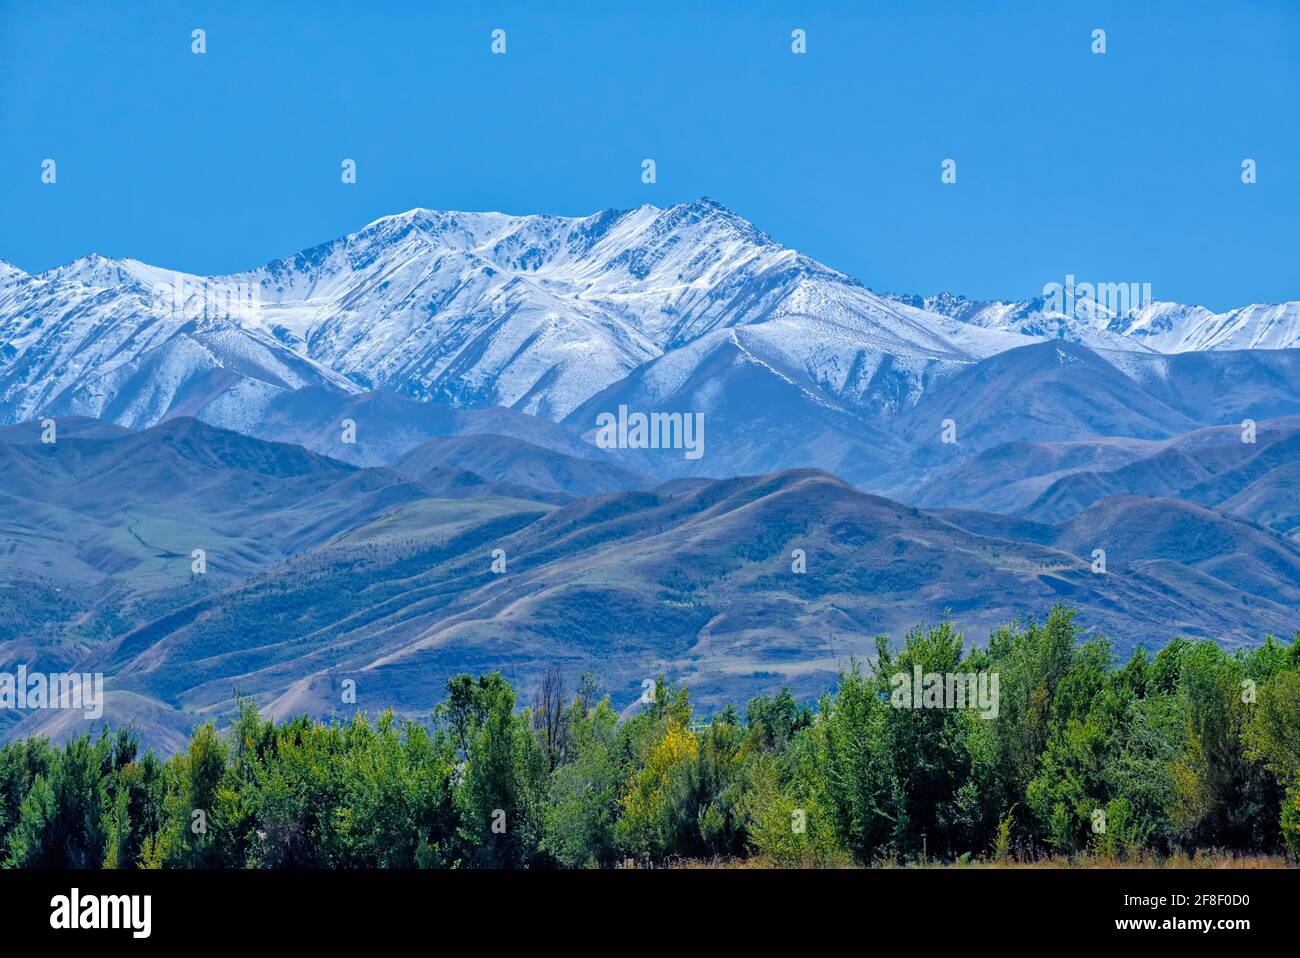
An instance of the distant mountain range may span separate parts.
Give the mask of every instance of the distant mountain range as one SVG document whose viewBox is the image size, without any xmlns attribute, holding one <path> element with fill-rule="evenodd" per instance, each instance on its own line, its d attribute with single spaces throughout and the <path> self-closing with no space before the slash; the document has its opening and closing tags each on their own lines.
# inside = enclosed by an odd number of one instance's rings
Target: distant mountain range
<svg viewBox="0 0 1300 958">
<path fill-rule="evenodd" d="M 886 294 L 779 244 L 735 213 L 708 199 L 576 218 L 417 211 L 382 218 L 354 234 L 244 273 L 205 278 L 93 255 L 37 276 L 0 264 L 0 670 L 18 662 L 105 670 L 113 700 L 105 719 L 136 718 L 158 743 L 176 742 L 196 719 L 226 710 L 237 688 L 276 712 L 336 710 L 341 679 L 354 678 L 375 707 L 427 710 L 450 671 L 501 668 L 524 686 L 548 662 L 597 672 L 627 697 L 660 671 L 686 680 L 705 704 L 789 684 L 804 695 L 824 688 L 847 655 L 870 652 L 870 637 L 948 615 L 979 640 L 990 626 L 1065 599 L 1122 648 L 1184 634 L 1243 644 L 1300 626 L 1300 303 L 1247 306 L 1227 313 L 1147 300 L 1121 311 L 1094 300 L 1065 312 L 1047 296 L 1018 303 Z M 703 414 L 703 453 L 597 444 L 598 417 L 618 412 Z M 67 715 L 18 717 L 0 713 L 0 734 L 74 729 Z M 792 550 L 805 550 L 808 573 L 791 572 Z M 509 574 L 490 570 L 492 550 L 503 549 Z M 193 549 L 205 550 L 208 572 L 191 573 Z M 43 419 L 55 419 L 57 443 L 42 443 Z M 1104 576 L 1090 569 L 1096 549 L 1108 557 Z"/>
<path fill-rule="evenodd" d="M 364 468 L 180 418 L 139 433 L 118 433 L 89 421 L 67 420 L 67 436 L 52 446 L 13 428 L 0 437 L 5 588 L 0 589 L 0 668 L 103 671 L 110 703 L 101 721 L 135 720 L 154 742 L 177 741 L 199 718 L 225 714 L 235 690 L 256 696 L 271 713 L 342 714 L 342 680 L 357 681 L 360 707 L 425 712 L 450 673 L 498 669 L 527 686 L 548 663 L 599 674 L 621 702 L 634 699 L 642 680 L 664 674 L 686 681 L 705 706 L 786 683 L 803 695 L 815 694 L 851 655 L 867 656 L 873 636 L 946 617 L 975 636 L 1022 614 L 1041 614 L 1062 599 L 1123 648 L 1176 633 L 1242 644 L 1294 629 L 1300 611 L 1300 548 L 1260 525 L 1211 508 L 1165 498 L 1107 497 L 1056 523 L 962 510 L 926 512 L 860 492 L 819 470 L 722 480 L 680 479 L 648 490 L 561 498 L 463 472 L 463 484 L 440 479 L 466 461 L 522 470 L 541 484 L 557 485 L 571 467 L 579 483 L 630 478 L 486 437 L 435 440 L 386 467 Z M 58 733 L 71 719 L 60 713 L 0 714 L 8 734 Z M 1097 547 L 1108 552 L 1106 575 L 1090 568 Z M 204 549 L 207 572 L 192 572 L 195 548 Z M 802 550 L 807 571 L 794 572 L 795 550 Z"/>
<path fill-rule="evenodd" d="M 902 408 L 913 404 L 932 379 L 1030 341 L 1059 338 L 1099 348 L 1166 353 L 1300 346 L 1300 303 L 1247 307 L 1219 316 L 1199 307 L 1151 301 L 1120 317 L 1095 304 L 1070 316 L 1050 313 L 1046 300 L 974 303 L 950 294 L 920 298 L 873 293 L 859 281 L 779 244 L 740 216 L 708 198 L 665 209 L 648 206 L 575 218 L 416 210 L 379 219 L 356 233 L 244 273 L 207 278 L 94 254 L 34 277 L 0 264 L 0 404 L 13 422 L 49 413 L 91 415 L 139 428 L 171 414 L 250 419 L 282 392 L 313 385 L 354 393 L 373 389 L 463 407 L 503 406 L 556 421 L 649 363 L 657 369 L 642 376 L 645 389 L 675 392 L 703 362 L 725 348 L 825 400 L 857 411 Z M 244 311 L 214 304 L 211 290 L 239 287 L 258 307 Z"/>
<path fill-rule="evenodd" d="M 1150 350 L 1164 354 L 1211 350 L 1284 349 L 1300 346 L 1300 302 L 1253 304 L 1217 314 L 1205 307 L 1131 297 L 1127 309 L 1111 309 L 1094 290 L 1094 297 L 1077 303 L 1075 309 L 1067 311 L 1043 296 L 1021 301 L 974 301 L 955 295 L 894 297 L 900 302 L 986 329 L 1010 331 L 1033 337 L 1066 339 L 1104 349 Z"/>
<path fill-rule="evenodd" d="M 43 416 L 90 416 L 138 429 L 180 414 L 372 466 L 435 436 L 486 431 L 584 457 L 600 411 L 702 411 L 711 427 L 706 455 L 697 460 L 623 452 L 621 465 L 656 477 L 729 475 L 815 465 L 873 489 L 907 483 L 955 451 L 934 446 L 943 419 L 955 420 L 962 455 L 1001 441 L 1061 442 L 1108 436 L 1164 438 L 1247 415 L 1262 418 L 1300 413 L 1300 305 L 1247 306 L 1222 315 L 1173 303 L 1143 302 L 1121 316 L 1090 300 L 1064 316 L 1045 297 L 1023 302 L 974 302 L 949 294 L 921 298 L 875 293 L 855 279 L 782 246 L 731 210 L 706 199 L 661 210 L 650 206 L 572 218 L 415 210 L 381 219 L 353 234 L 242 274 L 205 278 L 96 254 L 36 276 L 0 264 L 0 422 L 18 422 Z M 359 423 L 357 442 L 345 450 L 337 439 L 343 418 Z"/>
</svg>

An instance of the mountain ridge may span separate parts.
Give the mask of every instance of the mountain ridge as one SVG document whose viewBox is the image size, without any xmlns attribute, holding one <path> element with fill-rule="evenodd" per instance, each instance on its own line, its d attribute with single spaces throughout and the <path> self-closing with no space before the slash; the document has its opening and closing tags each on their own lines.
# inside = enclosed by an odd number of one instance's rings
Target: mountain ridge
<svg viewBox="0 0 1300 958">
<path fill-rule="evenodd" d="M 665 360 L 727 329 L 746 330 L 748 347 L 810 383 L 830 402 L 870 413 L 907 407 L 935 381 L 1000 352 L 1045 339 L 1066 339 L 1099 349 L 1167 356 L 1176 349 L 1288 348 L 1300 344 L 1300 303 L 1246 306 L 1225 315 L 1176 304 L 1147 303 L 1126 319 L 1096 308 L 1083 318 L 1053 315 L 1042 300 L 973 302 L 950 294 L 922 297 L 874 293 L 860 280 L 787 247 L 724 205 L 706 197 L 673 206 L 601 211 L 581 218 L 414 209 L 376 219 L 353 233 L 242 272 L 213 277 L 182 273 L 96 253 L 33 276 L 15 268 L 0 275 L 0 413 L 15 422 L 41 414 L 89 415 L 140 428 L 174 412 L 237 407 L 252 424 L 261 409 L 289 391 L 308 387 L 355 393 L 376 389 L 465 408 L 503 406 L 556 422 L 648 363 Z M 210 292 L 230 287 L 257 301 L 247 318 L 211 302 Z M 872 387 L 884 369 L 899 380 L 891 399 Z M 181 294 L 160 305 L 158 289 L 175 289 Z"/>
</svg>

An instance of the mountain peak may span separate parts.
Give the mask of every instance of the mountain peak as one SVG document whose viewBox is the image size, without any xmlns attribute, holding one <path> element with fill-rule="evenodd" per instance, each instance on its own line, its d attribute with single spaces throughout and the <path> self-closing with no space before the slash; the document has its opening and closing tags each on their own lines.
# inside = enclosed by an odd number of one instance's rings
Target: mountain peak
<svg viewBox="0 0 1300 958">
<path fill-rule="evenodd" d="M 706 196 L 702 196 L 686 204 L 687 208 L 713 211 L 733 215 L 739 215 L 713 198 Z"/>
<path fill-rule="evenodd" d="M 730 220 L 735 220 L 753 226 L 745 218 L 720 202 L 708 196 L 702 196 L 696 199 L 664 208 L 656 208 L 662 214 L 671 214 L 675 212 L 679 212 L 703 219 L 713 217 Z"/>
<path fill-rule="evenodd" d="M 153 266 L 131 258 L 113 258 L 92 250 L 91 253 L 62 265 L 40 273 L 38 278 L 77 283 L 87 286 L 102 288 L 144 286 L 148 287 L 161 283 L 170 283 L 178 275 L 175 271 Z"/>
<path fill-rule="evenodd" d="M 1144 306 L 1126 326 L 1107 313 L 1084 317 L 1051 312 L 1040 298 L 1015 304 L 953 296 L 900 297 L 874 294 L 855 279 L 782 245 L 715 198 L 705 195 L 666 207 L 647 205 L 580 216 L 443 211 L 418 206 L 374 220 L 359 230 L 257 268 L 209 280 L 94 253 L 40 275 L 57 283 L 30 283 L 2 270 L 0 396 L 8 419 L 29 417 L 61 400 L 70 408 L 145 427 L 170 412 L 221 408 L 218 419 L 245 405 L 256 410 L 282 391 L 317 385 L 333 390 L 377 390 L 458 407 L 502 406 L 558 423 L 619 382 L 652 404 L 688 385 L 696 392 L 723 369 L 718 337 L 729 335 L 744 354 L 739 369 L 794 385 L 824 409 L 898 409 L 914 404 L 932 380 L 966 364 L 1036 342 L 1076 342 L 1096 350 L 1138 353 L 1300 346 L 1300 309 L 1293 305 L 1247 307 L 1218 318 L 1197 307 Z M 184 306 L 198 305 L 205 322 L 195 325 L 177 309 L 158 327 L 140 322 L 151 290 L 192 283 Z M 1026 355 L 1047 365 L 1093 360 L 1067 345 Z M 711 402 L 708 392 L 681 396 L 686 404 Z"/>
</svg>

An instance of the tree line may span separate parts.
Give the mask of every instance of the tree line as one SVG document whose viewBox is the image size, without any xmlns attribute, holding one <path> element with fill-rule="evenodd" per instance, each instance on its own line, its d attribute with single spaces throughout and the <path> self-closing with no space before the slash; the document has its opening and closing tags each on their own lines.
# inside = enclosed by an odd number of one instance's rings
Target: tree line
<svg viewBox="0 0 1300 958">
<path fill-rule="evenodd" d="M 428 722 L 359 715 L 349 721 L 265 721 L 246 699 L 223 732 L 210 723 L 198 726 L 182 751 L 162 761 L 125 728 L 72 738 L 61 748 L 34 737 L 0 746 L 0 859 L 6 867 L 143 868 L 605 867 L 696 859 L 750 859 L 790 866 L 962 861 L 1026 861 L 1049 857 L 1142 858 L 1203 850 L 1300 856 L 1300 634 L 1288 645 L 1270 637 L 1253 649 L 1227 652 L 1211 641 L 1172 640 L 1152 656 L 1141 648 L 1121 663 L 1105 638 L 1082 639 L 1071 611 L 1058 607 L 1045 619 L 1001 627 L 984 647 L 969 646 L 946 624 L 911 632 L 897 649 L 880 637 L 868 668 L 854 661 L 815 704 L 799 703 L 787 690 L 697 719 L 686 689 L 659 682 L 640 711 L 623 720 L 588 676 L 570 696 L 557 669 L 549 669 L 525 708 L 500 674 L 454 677 Z M 919 673 L 997 673 L 997 713 L 966 708 L 899 708 L 891 675 Z"/>
</svg>

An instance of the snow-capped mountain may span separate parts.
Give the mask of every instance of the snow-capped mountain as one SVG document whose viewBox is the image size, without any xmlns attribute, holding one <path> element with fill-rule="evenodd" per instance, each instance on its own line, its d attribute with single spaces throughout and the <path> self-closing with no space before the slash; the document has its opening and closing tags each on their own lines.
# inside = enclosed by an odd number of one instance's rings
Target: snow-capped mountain
<svg viewBox="0 0 1300 958">
<path fill-rule="evenodd" d="M 887 298 L 933 313 L 937 313 L 983 329 L 1008 331 L 1034 337 L 1060 338 L 1097 348 L 1172 353 L 1213 350 L 1282 349 L 1300 347 L 1300 302 L 1249 305 L 1218 314 L 1204 307 L 1159 301 L 1133 302 L 1131 308 L 1116 310 L 1092 298 L 1075 300 L 1069 313 L 1042 297 L 1021 301 L 974 301 L 948 293 L 933 296 L 892 296 Z"/>
<path fill-rule="evenodd" d="M 0 306 L 5 364 L 0 375 L 0 398 L 7 420 L 60 412 L 109 417 L 131 425 L 146 425 L 180 406 L 237 427 L 235 406 L 252 418 L 284 388 L 325 384 L 356 391 L 375 388 L 461 406 L 505 405 L 555 421 L 642 365 L 724 328 L 751 327 L 766 357 L 839 400 L 858 405 L 880 365 L 901 360 L 920 370 L 963 365 L 1024 340 L 878 297 L 855 280 L 778 244 L 731 211 L 707 199 L 662 210 L 650 206 L 573 218 L 416 210 L 379 219 L 356 233 L 246 273 L 208 278 L 93 255 L 35 277 L 9 269 Z M 254 291 L 257 308 L 233 314 L 196 305 L 212 289 Z"/>
<path fill-rule="evenodd" d="M 1127 339 L 1113 327 L 1116 318 L 1113 312 L 1094 300 L 1082 300 L 1073 304 L 1072 316 L 1051 304 L 1043 297 L 1022 301 L 973 301 L 948 292 L 934 296 L 905 296 L 891 297 L 898 301 L 928 312 L 944 315 L 968 325 L 987 330 L 998 330 L 1038 339 L 1062 339 L 1098 348 L 1123 349 L 1144 349 L 1149 348 L 1135 340 Z"/>
<path fill-rule="evenodd" d="M 271 393 L 284 393 L 315 384 L 355 392 L 355 384 L 282 344 L 263 331 L 222 318 L 190 317 L 187 310 L 161 311 L 152 291 L 124 265 L 94 256 L 43 275 L 34 277 L 12 268 L 0 273 L 0 414 L 5 422 L 17 422 L 43 415 L 89 415 L 133 427 L 147 426 L 166 416 L 201 407 L 221 396 L 242 395 L 251 403 Z M 109 280 L 116 285 L 92 285 Z"/>
<path fill-rule="evenodd" d="M 1300 346 L 1300 301 L 1278 304 L 1256 304 L 1217 314 L 1203 307 L 1161 302 L 1150 303 L 1125 318 L 1122 329 L 1125 336 L 1162 353 L 1177 353 L 1208 350 L 1285 349 Z"/>
<path fill-rule="evenodd" d="M 243 273 L 206 278 L 95 254 L 36 276 L 0 262 L 0 421 L 15 422 L 41 415 L 87 414 L 138 428 L 183 412 L 238 429 L 249 429 L 283 395 L 311 385 L 350 394 L 376 390 L 463 407 L 503 406 L 558 422 L 636 373 L 636 395 L 647 401 L 674 398 L 707 406 L 719 398 L 699 374 L 702 363 L 728 362 L 753 390 L 767 377 L 811 406 L 852 415 L 895 414 L 916 404 L 926 389 L 981 360 L 1026 344 L 1056 337 L 1111 351 L 1165 352 L 1293 346 L 1300 340 L 1300 304 L 1253 306 L 1218 316 L 1199 308 L 1157 302 L 1120 316 L 1094 304 L 1067 317 L 1042 300 L 976 303 L 950 295 L 922 298 L 876 294 L 857 280 L 781 245 L 746 220 L 710 199 L 662 209 L 649 206 L 576 218 L 414 210 L 379 219 L 353 234 Z"/>
<path fill-rule="evenodd" d="M 962 364 L 1006 347 L 1010 339 L 882 300 L 853 279 L 780 245 L 731 211 L 708 199 L 663 210 L 648 206 L 578 218 L 413 211 L 379 220 L 352 236 L 226 281 L 255 281 L 262 292 L 262 321 L 268 331 L 363 386 L 461 405 L 505 405 L 556 421 L 641 365 L 723 328 L 762 325 L 771 347 L 835 395 L 860 389 L 859 379 L 888 355 Z"/>
</svg>

